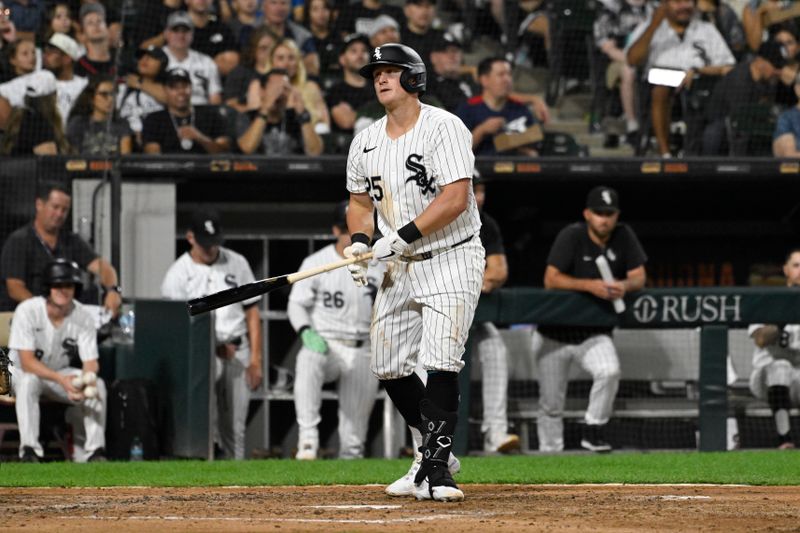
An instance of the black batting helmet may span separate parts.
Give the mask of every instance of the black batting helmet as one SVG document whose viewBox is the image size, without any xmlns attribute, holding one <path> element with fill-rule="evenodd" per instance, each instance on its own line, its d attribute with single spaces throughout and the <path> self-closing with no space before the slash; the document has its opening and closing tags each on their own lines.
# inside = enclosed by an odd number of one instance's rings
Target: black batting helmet
<svg viewBox="0 0 800 533">
<path fill-rule="evenodd" d="M 359 73 L 368 80 L 373 80 L 373 72 L 376 67 L 383 65 L 391 65 L 401 67 L 403 72 L 400 78 L 401 85 L 406 92 L 424 94 L 426 86 L 426 67 L 418 53 L 408 46 L 395 43 L 389 43 L 375 48 L 372 52 L 369 63 L 360 69 Z"/>
<path fill-rule="evenodd" d="M 78 265 L 73 261 L 63 258 L 59 258 L 47 264 L 43 273 L 43 291 L 45 296 L 49 295 L 52 286 L 58 284 L 74 284 L 75 288 L 75 299 L 79 296 L 83 286 L 82 271 Z"/>
</svg>

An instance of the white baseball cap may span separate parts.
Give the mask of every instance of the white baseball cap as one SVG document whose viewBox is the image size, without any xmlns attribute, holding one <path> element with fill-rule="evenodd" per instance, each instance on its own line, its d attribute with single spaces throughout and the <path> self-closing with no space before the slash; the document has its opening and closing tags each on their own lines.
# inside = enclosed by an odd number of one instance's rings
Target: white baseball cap
<svg viewBox="0 0 800 533">
<path fill-rule="evenodd" d="M 55 47 L 76 61 L 81 57 L 80 47 L 76 41 L 67 35 L 62 33 L 54 33 L 48 41 L 48 45 Z"/>
<path fill-rule="evenodd" d="M 25 96 L 38 97 L 45 96 L 56 92 L 57 88 L 56 81 L 54 74 L 47 70 L 39 70 L 26 76 Z"/>
</svg>

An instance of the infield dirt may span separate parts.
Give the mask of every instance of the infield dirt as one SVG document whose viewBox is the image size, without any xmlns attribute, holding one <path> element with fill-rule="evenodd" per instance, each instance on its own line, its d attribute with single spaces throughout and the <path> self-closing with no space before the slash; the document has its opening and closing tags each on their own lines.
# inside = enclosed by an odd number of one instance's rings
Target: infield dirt
<svg viewBox="0 0 800 533">
<path fill-rule="evenodd" d="M 577 485 L 573 486 L 523 485 L 463 485 L 467 501 L 447 504 L 385 497 L 382 486 L 251 487 L 245 488 L 89 488 L 2 489 L 0 499 L 5 515 L 3 531 L 57 531 L 61 533 L 103 531 L 125 532 L 132 531 L 429 531 L 433 532 L 552 531 L 800 531 L 800 487 L 672 485 L 645 486 L 629 485 Z"/>
</svg>

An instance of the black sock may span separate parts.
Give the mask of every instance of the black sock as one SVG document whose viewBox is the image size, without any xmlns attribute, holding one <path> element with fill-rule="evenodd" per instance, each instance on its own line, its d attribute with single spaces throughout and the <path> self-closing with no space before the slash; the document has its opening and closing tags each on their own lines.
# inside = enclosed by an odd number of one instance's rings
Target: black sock
<svg viewBox="0 0 800 533">
<path fill-rule="evenodd" d="M 432 403 L 442 410 L 455 413 L 458 409 L 460 398 L 458 376 L 457 372 L 436 371 L 434 372 L 429 372 L 426 389 L 427 397 Z"/>
<path fill-rule="evenodd" d="M 416 373 L 412 373 L 411 375 L 403 378 L 390 380 L 381 380 L 386 392 L 409 426 L 417 426 L 421 421 L 421 417 L 419 407 L 420 403 L 425 397 L 426 391 L 421 379 Z"/>
<path fill-rule="evenodd" d="M 771 409 L 774 413 L 779 410 L 784 409 L 788 410 L 791 406 L 789 386 L 772 386 L 768 388 L 768 402 Z"/>
</svg>

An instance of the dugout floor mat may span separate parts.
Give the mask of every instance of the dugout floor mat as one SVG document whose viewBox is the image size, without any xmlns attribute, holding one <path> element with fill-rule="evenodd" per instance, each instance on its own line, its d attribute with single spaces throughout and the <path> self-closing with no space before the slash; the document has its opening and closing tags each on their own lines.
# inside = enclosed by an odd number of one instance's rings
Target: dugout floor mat
<svg viewBox="0 0 800 533">
<path fill-rule="evenodd" d="M 132 531 L 428 531 L 432 532 L 539 531 L 797 531 L 800 526 L 800 487 L 775 487 L 683 485 L 586 485 L 564 486 L 463 484 L 466 502 L 447 504 L 385 497 L 382 486 L 217 488 L 146 488 L 2 489 L 0 503 L 5 513 L 3 531 L 57 531 L 61 533 L 103 531 L 125 532 Z"/>
</svg>

